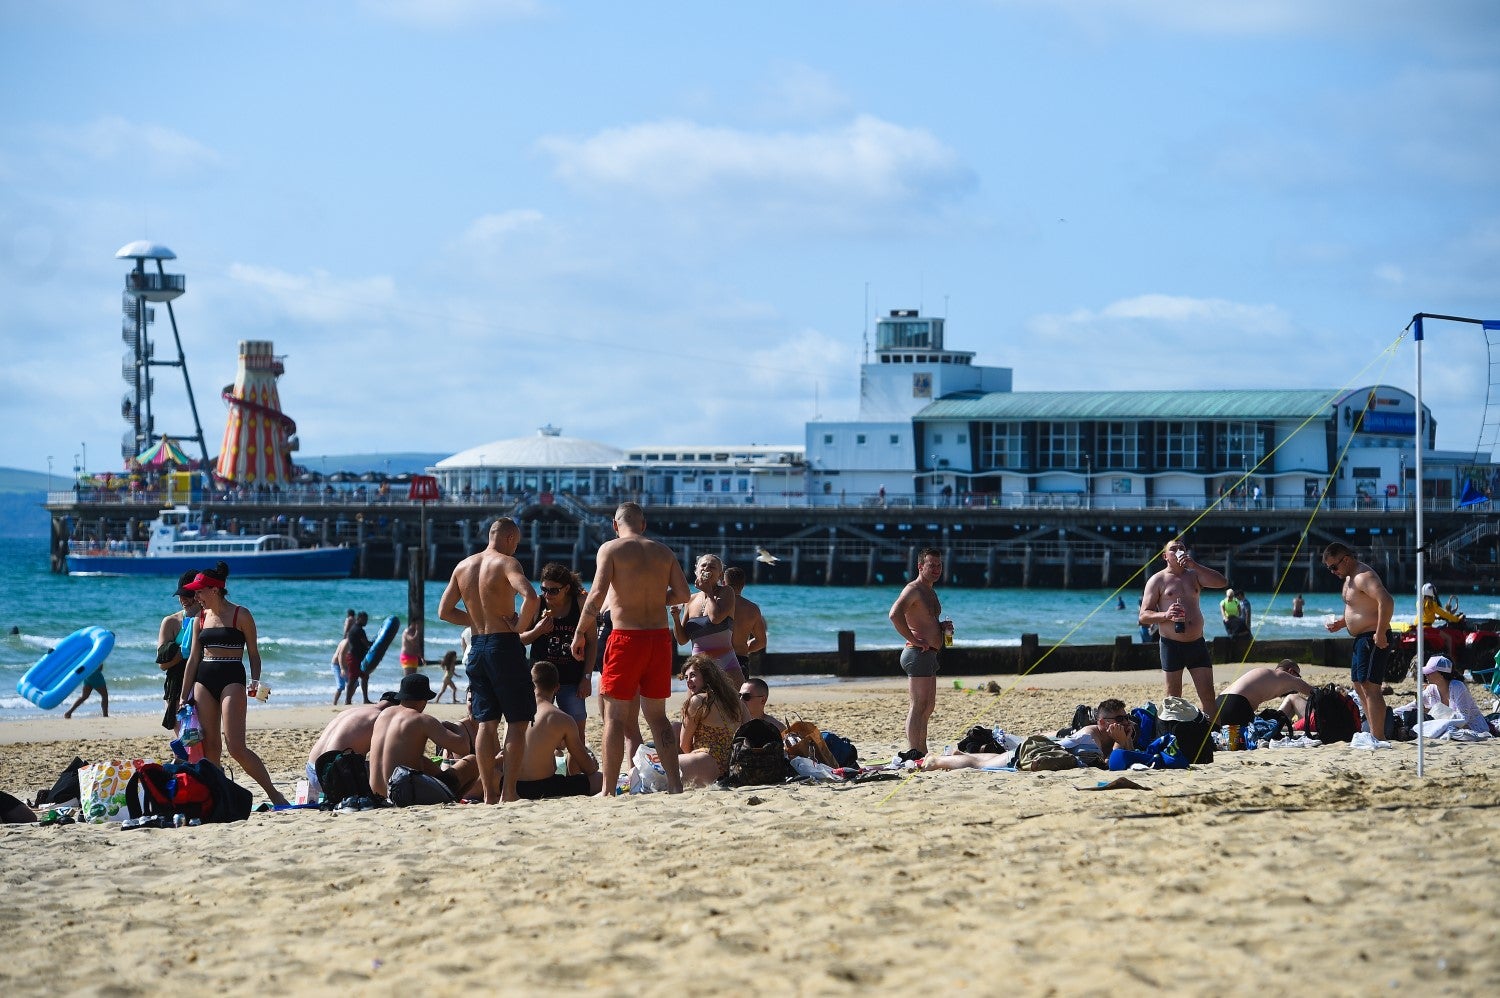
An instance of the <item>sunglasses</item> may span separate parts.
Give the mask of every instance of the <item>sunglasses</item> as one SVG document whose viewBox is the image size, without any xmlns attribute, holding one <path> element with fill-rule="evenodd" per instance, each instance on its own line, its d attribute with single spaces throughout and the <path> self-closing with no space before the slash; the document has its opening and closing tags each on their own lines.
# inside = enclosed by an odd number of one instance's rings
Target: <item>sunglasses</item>
<svg viewBox="0 0 1500 998">
<path fill-rule="evenodd" d="M 757 698 L 760 695 L 750 692 L 741 692 L 739 695 L 741 700 L 747 702 Z"/>
<path fill-rule="evenodd" d="M 1345 559 L 1351 556 L 1347 555 L 1342 555 L 1331 562 L 1324 562 L 1325 566 L 1328 570 L 1336 572 Z"/>
<path fill-rule="evenodd" d="M 1108 722 L 1114 722 L 1125 723 L 1129 718 L 1125 715 L 1114 715 L 1101 718 L 1098 723 L 1102 724 Z"/>
<path fill-rule="evenodd" d="M 563 587 L 555 587 L 541 586 L 540 590 L 543 595 L 552 596 L 562 593 L 564 591 Z"/>
</svg>

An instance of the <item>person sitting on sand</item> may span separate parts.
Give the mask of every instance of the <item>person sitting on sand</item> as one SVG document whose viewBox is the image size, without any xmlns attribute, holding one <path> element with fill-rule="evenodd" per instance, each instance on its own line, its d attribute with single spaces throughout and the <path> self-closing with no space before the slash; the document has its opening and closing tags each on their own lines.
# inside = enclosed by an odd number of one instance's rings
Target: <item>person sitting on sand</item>
<svg viewBox="0 0 1500 998">
<path fill-rule="evenodd" d="M 739 695 L 749 719 L 763 719 L 771 723 L 779 732 L 785 732 L 787 725 L 776 717 L 767 713 L 769 690 L 768 684 L 761 678 L 753 677 L 741 685 Z"/>
<path fill-rule="evenodd" d="M 1421 693 L 1423 707 L 1429 717 L 1438 703 L 1450 708 L 1462 717 L 1470 730 L 1481 733 L 1493 733 L 1492 728 L 1474 700 L 1466 684 L 1462 681 L 1461 670 L 1456 670 L 1451 660 L 1444 656 L 1436 655 L 1429 658 L 1422 670 L 1423 675 L 1427 682 Z"/>
<path fill-rule="evenodd" d="M 348 749 L 363 757 L 369 754 L 376 719 L 381 712 L 399 702 L 399 693 L 389 692 L 383 694 L 375 704 L 353 707 L 336 715 L 326 726 L 309 751 L 306 770 L 310 791 L 310 799 L 316 801 L 322 790 L 316 770 L 317 759 L 329 751 L 339 752 Z"/>
<path fill-rule="evenodd" d="M 1101 702 L 1095 710 L 1095 722 L 1057 740 L 1059 744 L 1086 762 L 1103 762 L 1116 747 L 1132 751 L 1136 746 L 1134 722 L 1123 701 L 1112 698 Z M 1003 770 L 1012 768 L 1013 752 L 994 753 L 958 751 L 921 760 L 919 766 L 923 771 L 968 769 Z"/>
<path fill-rule="evenodd" d="M 371 738 L 370 757 L 370 787 L 373 797 L 390 798 L 393 778 L 402 767 L 411 772 L 402 775 L 413 782 L 413 803 L 451 803 L 474 789 L 479 773 L 473 745 L 467 733 L 455 725 L 451 726 L 424 712 L 427 705 L 435 696 L 425 675 L 419 672 L 402 677 L 398 708 L 381 712 L 376 720 Z M 442 768 L 425 754 L 428 741 L 457 754 L 464 753 L 451 768 Z"/>
<path fill-rule="evenodd" d="M 1210 716 L 1211 727 L 1216 728 L 1226 725 L 1238 727 L 1254 722 L 1257 707 L 1262 703 L 1275 697 L 1299 695 L 1305 698 L 1312 693 L 1313 687 L 1301 678 L 1300 666 L 1292 659 L 1284 659 L 1274 668 L 1259 667 L 1246 670 L 1216 699 L 1213 712 Z"/>
<path fill-rule="evenodd" d="M 704 654 L 694 654 L 684 664 L 684 680 L 690 693 L 684 706 L 680 731 L 678 763 L 684 787 L 707 786 L 715 782 L 727 772 L 735 732 L 747 717 L 736 688 L 714 659 Z"/>
<path fill-rule="evenodd" d="M 457 694 L 458 690 L 455 678 L 455 672 L 459 660 L 458 653 L 450 649 L 444 655 L 441 661 L 441 666 L 443 673 L 443 681 L 437 694 L 437 701 L 441 703 L 441 698 L 444 692 L 450 689 L 452 690 L 452 703 L 458 703 Z"/>
<path fill-rule="evenodd" d="M 599 794 L 602 786 L 602 777 L 596 761 L 588 752 L 574 718 L 554 703 L 560 684 L 557 668 L 552 662 L 544 659 L 534 663 L 531 669 L 537 707 L 536 716 L 526 733 L 526 747 L 516 785 L 517 793 L 521 799 L 534 800 Z M 556 751 L 565 748 L 568 759 L 568 772 L 565 776 L 556 772 Z"/>
</svg>

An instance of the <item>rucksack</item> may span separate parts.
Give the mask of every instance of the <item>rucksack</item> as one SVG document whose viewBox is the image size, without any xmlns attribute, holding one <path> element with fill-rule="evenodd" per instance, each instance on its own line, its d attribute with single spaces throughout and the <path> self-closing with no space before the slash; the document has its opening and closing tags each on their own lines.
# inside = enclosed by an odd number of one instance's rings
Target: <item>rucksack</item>
<svg viewBox="0 0 1500 998">
<path fill-rule="evenodd" d="M 823 731 L 822 735 L 825 744 L 837 763 L 836 768 L 858 768 L 858 755 L 856 746 L 838 734 L 828 731 Z"/>
<path fill-rule="evenodd" d="M 1360 728 L 1358 709 L 1349 694 L 1330 683 L 1316 688 L 1307 700 L 1305 731 L 1325 743 L 1351 741 L 1353 736 Z"/>
<path fill-rule="evenodd" d="M 163 765 L 158 762 L 145 762 L 135 769 L 124 789 L 124 802 L 132 818 L 146 818 L 151 815 L 166 818 L 179 815 L 198 821 L 213 821 L 213 809 L 217 801 L 208 785 L 189 768 L 178 765 Z"/>
<path fill-rule="evenodd" d="M 781 784 L 794 773 L 786 757 L 781 732 L 769 721 L 763 718 L 753 718 L 739 727 L 734 734 L 728 768 L 719 782 L 732 787 Z"/>
<path fill-rule="evenodd" d="M 367 758 L 349 749 L 331 750 L 320 755 L 314 766 L 323 795 L 321 806 L 325 809 L 334 809 L 347 798 L 370 796 L 370 778 Z"/>
<path fill-rule="evenodd" d="M 1075 712 L 1070 726 L 1073 732 L 1094 723 L 1095 718 L 1094 710 L 1085 704 L 1080 704 L 1075 707 Z"/>
<path fill-rule="evenodd" d="M 1163 733 L 1174 736 L 1185 759 L 1191 764 L 1202 764 L 1213 763 L 1215 747 L 1213 743 L 1211 721 L 1200 712 L 1196 719 L 1184 721 L 1162 721 L 1161 726 Z"/>
<path fill-rule="evenodd" d="M 1080 766 L 1079 760 L 1065 748 L 1043 735 L 1033 735 L 1027 737 L 1017 748 L 1014 758 L 1014 768 L 1019 771 L 1040 771 L 1074 769 Z"/>
<path fill-rule="evenodd" d="M 973 726 L 957 744 L 959 750 L 966 753 L 978 753 L 1001 754 L 1007 750 L 996 740 L 993 729 L 983 726 Z"/>
</svg>

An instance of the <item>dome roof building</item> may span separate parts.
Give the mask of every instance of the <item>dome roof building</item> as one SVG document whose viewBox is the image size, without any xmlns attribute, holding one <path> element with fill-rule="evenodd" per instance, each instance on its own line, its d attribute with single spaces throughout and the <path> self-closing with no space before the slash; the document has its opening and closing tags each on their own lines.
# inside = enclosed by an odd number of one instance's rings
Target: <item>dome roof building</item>
<svg viewBox="0 0 1500 998">
<path fill-rule="evenodd" d="M 535 435 L 500 440 L 475 446 L 437 462 L 433 470 L 444 493 L 516 494 L 566 491 L 582 496 L 601 494 L 610 491 L 612 474 L 625 459 L 624 451 L 600 442 L 564 436 L 559 428 L 548 426 L 540 427 Z"/>
</svg>

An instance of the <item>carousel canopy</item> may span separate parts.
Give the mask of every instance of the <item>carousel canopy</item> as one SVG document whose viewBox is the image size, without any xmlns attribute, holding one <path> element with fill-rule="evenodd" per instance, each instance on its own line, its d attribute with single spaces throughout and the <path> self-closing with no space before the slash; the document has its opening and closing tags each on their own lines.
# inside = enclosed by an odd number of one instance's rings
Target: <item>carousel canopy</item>
<svg viewBox="0 0 1500 998">
<path fill-rule="evenodd" d="M 143 467 L 188 466 L 192 461 L 177 443 L 165 434 L 159 441 L 137 456 L 135 460 L 138 465 Z"/>
</svg>

